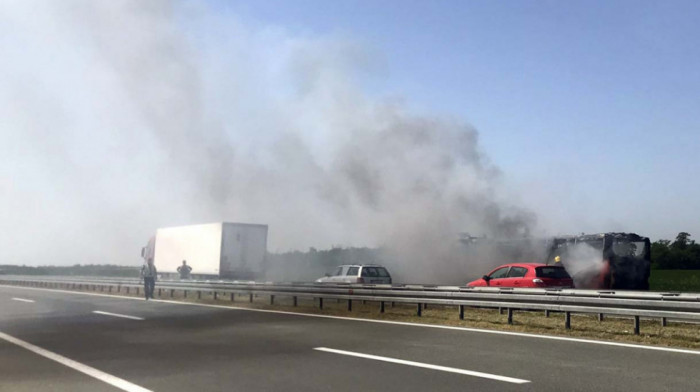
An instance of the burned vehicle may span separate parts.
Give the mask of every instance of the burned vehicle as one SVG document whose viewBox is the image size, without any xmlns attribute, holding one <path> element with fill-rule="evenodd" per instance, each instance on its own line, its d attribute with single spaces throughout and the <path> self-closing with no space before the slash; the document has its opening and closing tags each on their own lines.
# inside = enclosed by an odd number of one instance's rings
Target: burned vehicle
<svg viewBox="0 0 700 392">
<path fill-rule="evenodd" d="M 650 263 L 650 241 L 647 237 L 643 237 L 633 233 L 603 233 L 585 235 L 556 237 L 551 240 L 547 257 L 545 263 L 549 265 L 561 264 L 572 277 L 576 288 L 589 289 L 610 289 L 649 290 Z"/>
<path fill-rule="evenodd" d="M 485 266 L 492 268 L 500 264 L 515 263 L 543 263 L 547 265 L 562 265 L 573 279 L 576 288 L 587 289 L 608 289 L 649 290 L 650 263 L 650 242 L 648 238 L 632 233 L 601 233 L 543 238 L 491 239 L 484 237 L 473 237 L 466 234 L 460 236 L 459 242 L 463 249 L 465 260 L 481 273 Z"/>
</svg>

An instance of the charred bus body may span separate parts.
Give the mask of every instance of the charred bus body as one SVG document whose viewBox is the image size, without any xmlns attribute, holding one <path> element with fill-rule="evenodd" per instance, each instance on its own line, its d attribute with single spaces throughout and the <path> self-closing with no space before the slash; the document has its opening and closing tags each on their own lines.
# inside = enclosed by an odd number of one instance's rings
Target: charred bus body
<svg viewBox="0 0 700 392">
<path fill-rule="evenodd" d="M 605 233 L 588 235 L 557 237 L 552 240 L 545 264 L 554 264 L 561 263 L 573 278 L 576 288 L 595 289 L 612 289 L 649 290 L 650 263 L 650 241 L 647 237 L 643 237 L 633 233 Z"/>
</svg>

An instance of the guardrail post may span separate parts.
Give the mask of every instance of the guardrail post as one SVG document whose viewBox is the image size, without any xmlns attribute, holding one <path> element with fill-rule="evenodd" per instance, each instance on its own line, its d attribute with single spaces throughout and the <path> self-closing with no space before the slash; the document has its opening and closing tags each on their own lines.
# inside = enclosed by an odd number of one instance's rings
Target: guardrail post
<svg viewBox="0 0 700 392">
<path fill-rule="evenodd" d="M 112 294 L 112 288 L 114 287 L 110 285 L 108 290 L 110 294 L 111 292 Z"/>
<path fill-rule="evenodd" d="M 213 298 L 214 300 L 218 300 L 218 293 L 219 292 L 215 291 L 213 293 Z"/>
<path fill-rule="evenodd" d="M 293 306 L 296 307 L 297 307 L 297 296 L 293 296 Z"/>
<path fill-rule="evenodd" d="M 139 295 L 140 289 L 138 286 L 136 289 L 136 294 Z"/>
<path fill-rule="evenodd" d="M 640 333 L 640 316 L 634 316 L 634 333 L 635 335 L 639 335 Z"/>
<path fill-rule="evenodd" d="M 235 301 L 235 294 L 236 293 L 232 292 L 230 294 L 230 301 L 233 302 Z"/>
<path fill-rule="evenodd" d="M 464 320 L 464 305 L 459 305 L 459 318 L 460 320 Z"/>
<path fill-rule="evenodd" d="M 348 311 L 352 311 L 352 299 L 348 299 Z"/>
<path fill-rule="evenodd" d="M 546 309 L 548 310 L 545 310 L 545 317 L 548 317 L 546 318 L 550 317 L 550 310 Z"/>
<path fill-rule="evenodd" d="M 570 311 L 566 311 L 565 314 L 565 329 L 571 329 L 571 313 Z"/>
<path fill-rule="evenodd" d="M 201 298 L 202 293 L 201 290 L 198 290 L 198 299 L 202 299 Z"/>
<path fill-rule="evenodd" d="M 384 313 L 385 311 L 385 303 L 384 301 L 380 301 L 380 313 Z"/>
<path fill-rule="evenodd" d="M 323 309 L 323 299 L 321 296 L 319 299 L 319 309 Z"/>
<path fill-rule="evenodd" d="M 422 304 L 418 303 L 417 306 L 417 316 L 420 317 L 422 316 Z"/>
<path fill-rule="evenodd" d="M 188 290 L 183 290 L 183 297 L 186 298 L 187 298 L 188 292 Z"/>
<path fill-rule="evenodd" d="M 500 307 L 497 309 L 499 310 L 499 314 L 503 315 L 501 314 L 505 313 L 503 312 L 503 308 L 501 307 Z"/>
<path fill-rule="evenodd" d="M 162 295 L 162 288 L 159 288 L 158 291 L 158 296 L 161 297 Z"/>
<path fill-rule="evenodd" d="M 391 304 L 392 309 L 395 305 L 395 303 L 393 300 L 391 303 Z"/>
<path fill-rule="evenodd" d="M 253 301 L 253 293 L 250 293 L 249 298 L 249 302 L 252 303 Z"/>
<path fill-rule="evenodd" d="M 661 325 L 662 327 L 666 327 L 667 325 L 667 319 L 666 317 L 662 317 L 661 320 Z"/>
<path fill-rule="evenodd" d="M 601 322 L 604 320 L 604 315 L 603 313 L 599 313 L 598 316 L 598 321 Z"/>
<path fill-rule="evenodd" d="M 270 295 L 270 305 L 274 305 L 274 297 L 275 297 L 274 295 Z"/>
<path fill-rule="evenodd" d="M 126 293 L 129 294 L 130 292 L 130 288 L 128 285 L 126 288 Z"/>
<path fill-rule="evenodd" d="M 173 298 L 174 296 L 174 289 L 171 289 L 170 292 L 170 297 Z"/>
<path fill-rule="evenodd" d="M 514 324 L 513 323 L 513 309 L 511 308 L 507 308 L 507 323 L 510 325 Z"/>
</svg>

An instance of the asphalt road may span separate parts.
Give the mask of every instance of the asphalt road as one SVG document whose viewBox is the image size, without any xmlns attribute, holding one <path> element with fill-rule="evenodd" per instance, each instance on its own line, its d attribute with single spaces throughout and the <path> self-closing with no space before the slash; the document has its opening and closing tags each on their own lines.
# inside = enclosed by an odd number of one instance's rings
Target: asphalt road
<svg viewBox="0 0 700 392">
<path fill-rule="evenodd" d="M 427 391 L 471 390 L 476 391 L 691 391 L 700 389 L 700 355 L 688 352 L 672 352 L 507 334 L 362 321 L 204 306 L 4 286 L 0 286 L 0 391 L 138 391 L 378 391 L 382 390 Z"/>
</svg>

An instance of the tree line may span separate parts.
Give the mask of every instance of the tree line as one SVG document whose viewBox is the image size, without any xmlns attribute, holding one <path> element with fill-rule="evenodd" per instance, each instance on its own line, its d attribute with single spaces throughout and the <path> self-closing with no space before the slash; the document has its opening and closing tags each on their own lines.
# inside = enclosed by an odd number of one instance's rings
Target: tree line
<svg viewBox="0 0 700 392">
<path fill-rule="evenodd" d="M 691 234 L 684 232 L 680 232 L 674 241 L 666 240 L 659 240 L 651 244 L 651 254 L 652 268 L 657 269 L 700 269 L 700 245 L 690 239 Z"/>
<path fill-rule="evenodd" d="M 70 266 L 37 266 L 15 265 L 0 265 L 0 274 L 13 275 L 48 275 L 71 276 L 103 276 L 126 277 L 138 277 L 140 273 L 140 266 L 101 265 L 94 264 L 84 265 L 77 264 Z"/>
</svg>

